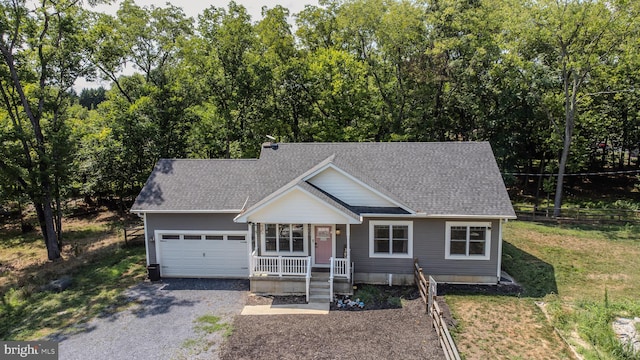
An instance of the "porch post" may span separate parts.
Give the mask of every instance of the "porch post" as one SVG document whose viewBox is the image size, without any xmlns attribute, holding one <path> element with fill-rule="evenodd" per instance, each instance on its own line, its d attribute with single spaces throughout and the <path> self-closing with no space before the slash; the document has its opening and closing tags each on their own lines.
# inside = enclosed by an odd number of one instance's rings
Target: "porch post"
<svg viewBox="0 0 640 360">
<path fill-rule="evenodd" d="M 256 255 L 260 255 L 257 252 L 259 241 L 259 237 L 261 233 L 260 230 L 259 224 L 255 223 L 254 222 L 254 227 L 255 235 L 254 240 L 255 238 L 255 242 L 253 245 L 253 250 L 257 251 L 256 252 Z"/>
<path fill-rule="evenodd" d="M 253 276 L 254 269 L 253 268 L 253 259 L 252 255 L 253 249 L 252 251 L 253 241 L 252 242 L 253 234 L 253 224 L 249 223 L 248 224 L 248 236 L 247 247 L 249 255 L 249 276 Z"/>
<path fill-rule="evenodd" d="M 351 249 L 350 244 L 350 224 L 347 223 L 346 225 L 346 229 L 347 247 L 347 261 L 350 261 L 350 253 Z"/>
<path fill-rule="evenodd" d="M 346 266 L 345 270 L 346 270 L 347 279 L 352 280 L 351 277 L 351 267 L 350 254 L 351 250 L 350 241 L 350 225 L 348 222 L 346 225 L 347 249 L 346 260 Z"/>
</svg>

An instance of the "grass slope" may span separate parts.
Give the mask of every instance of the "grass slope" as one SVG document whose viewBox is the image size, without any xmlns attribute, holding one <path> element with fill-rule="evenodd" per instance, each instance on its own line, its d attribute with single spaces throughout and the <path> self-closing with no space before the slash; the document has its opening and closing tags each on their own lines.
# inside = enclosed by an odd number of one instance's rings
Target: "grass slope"
<svg viewBox="0 0 640 360">
<path fill-rule="evenodd" d="M 65 245 L 63 249 L 63 261 L 47 262 L 44 244 L 37 234 L 23 234 L 7 228 L 0 230 L 0 263 L 2 267 L 0 271 L 0 340 L 26 340 L 37 339 L 68 328 L 72 325 L 84 322 L 104 311 L 124 304 L 121 294 L 123 290 L 132 284 L 143 279 L 145 274 L 145 254 L 143 246 L 122 248 L 117 224 L 112 216 L 101 215 L 96 218 L 70 221 L 66 222 Z M 73 279 L 72 286 L 60 293 L 40 291 L 41 286 L 63 275 L 70 275 Z"/>
</svg>

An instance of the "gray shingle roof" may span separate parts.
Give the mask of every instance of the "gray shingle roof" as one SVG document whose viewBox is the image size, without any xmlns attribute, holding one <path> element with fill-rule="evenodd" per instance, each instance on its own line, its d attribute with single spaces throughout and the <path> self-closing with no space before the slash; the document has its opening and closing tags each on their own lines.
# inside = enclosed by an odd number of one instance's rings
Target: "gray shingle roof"
<svg viewBox="0 0 640 360">
<path fill-rule="evenodd" d="M 250 176 L 258 161 L 254 159 L 248 160 L 223 160 L 219 159 L 203 160 L 171 159 L 161 159 L 157 163 L 143 188 L 132 206 L 132 211 L 144 210 L 161 211 L 195 211 L 218 210 L 237 210 L 241 209 L 248 196 L 246 190 L 253 186 L 255 179 Z"/>
<path fill-rule="evenodd" d="M 409 143 L 392 142 L 388 143 L 281 143 L 277 150 L 263 148 L 259 160 L 160 160 L 133 206 L 131 211 L 166 210 L 223 210 L 240 209 L 248 198 L 247 207 L 251 206 L 329 158 L 333 164 L 383 194 L 416 212 L 429 215 L 498 216 L 511 217 L 515 215 L 490 146 L 488 142 L 453 142 Z"/>
</svg>

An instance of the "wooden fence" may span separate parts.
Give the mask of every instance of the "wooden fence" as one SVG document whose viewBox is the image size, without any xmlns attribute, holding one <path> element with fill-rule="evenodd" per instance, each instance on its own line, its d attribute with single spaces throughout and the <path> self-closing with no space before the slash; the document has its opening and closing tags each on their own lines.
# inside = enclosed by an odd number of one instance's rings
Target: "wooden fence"
<svg viewBox="0 0 640 360">
<path fill-rule="evenodd" d="M 608 223 L 613 224 L 636 223 L 640 223 L 640 211 L 621 209 L 598 209 L 574 207 L 572 208 L 560 208 L 560 216 L 556 217 L 553 216 L 554 211 L 553 207 L 516 206 L 515 206 L 513 207 L 519 220 L 545 221 L 575 223 Z"/>
<path fill-rule="evenodd" d="M 124 239 L 125 245 L 130 245 L 128 244 L 134 241 L 140 241 L 144 242 L 144 226 L 134 226 L 136 227 L 124 228 Z"/>
<path fill-rule="evenodd" d="M 437 292 L 437 283 L 430 275 L 427 281 L 417 259 L 414 259 L 414 278 L 426 307 L 426 311 L 432 319 L 432 323 L 438 336 L 443 351 L 447 360 L 461 360 L 460 356 L 454 341 L 443 318 L 443 313 L 436 300 Z"/>
<path fill-rule="evenodd" d="M 419 265 L 417 259 L 414 259 L 414 279 L 415 283 L 418 287 L 419 292 L 422 299 L 425 304 L 425 312 L 429 313 L 428 312 L 430 307 L 430 302 L 433 300 L 429 296 L 428 282 L 425 278 L 422 269 Z"/>
</svg>

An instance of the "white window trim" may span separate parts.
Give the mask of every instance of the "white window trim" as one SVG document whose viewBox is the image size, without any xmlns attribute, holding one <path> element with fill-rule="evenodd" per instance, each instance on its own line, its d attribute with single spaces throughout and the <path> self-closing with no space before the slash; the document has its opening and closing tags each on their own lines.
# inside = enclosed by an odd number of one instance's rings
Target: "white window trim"
<svg viewBox="0 0 640 360">
<path fill-rule="evenodd" d="M 369 223 L 369 257 L 374 258 L 413 258 L 413 221 L 402 221 L 380 220 L 370 220 Z M 374 226 L 383 225 L 392 226 L 396 225 L 403 226 L 408 226 L 408 252 L 405 254 L 392 254 L 374 253 Z M 392 235 L 392 231 L 390 228 L 390 238 Z M 390 244 L 390 251 L 392 251 L 392 244 Z"/>
<path fill-rule="evenodd" d="M 308 241 L 309 237 L 307 224 L 303 224 L 303 251 L 270 251 L 266 250 L 266 233 L 265 224 L 260 224 L 261 251 L 261 255 L 272 255 L 303 256 L 307 256 L 308 252 Z M 288 225 L 290 226 L 294 224 L 272 223 L 268 223 L 269 225 L 273 224 L 278 226 L 278 228 L 283 225 Z M 276 231 L 276 244 L 279 244 L 279 231 Z"/>
<path fill-rule="evenodd" d="M 492 222 L 470 222 L 448 221 L 446 222 L 445 243 L 445 259 L 452 260 L 490 260 L 491 254 L 491 234 Z M 459 226 L 464 227 L 487 227 L 485 247 L 485 255 L 450 255 L 451 233 L 451 228 Z M 469 240 L 467 237 L 467 250 L 469 246 Z"/>
</svg>

